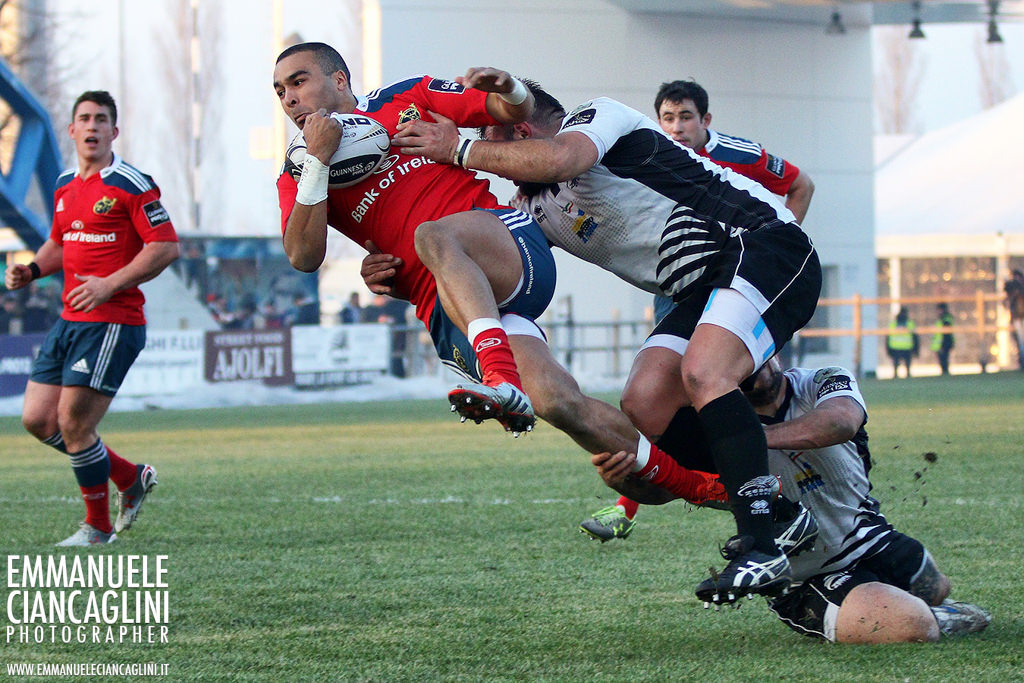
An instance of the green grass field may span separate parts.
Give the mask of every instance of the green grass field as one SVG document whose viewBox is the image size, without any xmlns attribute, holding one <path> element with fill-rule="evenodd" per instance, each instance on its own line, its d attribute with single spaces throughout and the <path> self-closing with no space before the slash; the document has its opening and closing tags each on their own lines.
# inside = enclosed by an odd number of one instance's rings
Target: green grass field
<svg viewBox="0 0 1024 683">
<path fill-rule="evenodd" d="M 579 520 L 615 499 L 574 444 L 547 425 L 516 441 L 491 424 L 459 424 L 442 401 L 111 414 L 102 425 L 105 440 L 126 457 L 155 464 L 161 482 L 133 529 L 102 553 L 169 555 L 170 627 L 168 644 L 26 644 L 2 640 L 0 680 L 9 662 L 154 662 L 170 664 L 167 680 L 300 681 L 1008 681 L 1024 679 L 1024 457 L 1024 376 L 1009 374 L 863 383 L 869 406 L 875 492 L 891 522 L 924 542 L 954 584 L 954 595 L 990 608 L 994 623 L 981 635 L 936 644 L 863 647 L 833 646 L 799 636 L 775 619 L 758 599 L 737 610 L 704 611 L 691 592 L 711 564 L 722 565 L 715 548 L 733 529 L 728 514 L 676 504 L 646 511 L 630 540 L 601 545 L 576 533 Z M 52 544 L 72 532 L 83 509 L 66 459 L 32 440 L 13 417 L 0 419 L 0 499 L 3 555 L 56 555 Z"/>
</svg>

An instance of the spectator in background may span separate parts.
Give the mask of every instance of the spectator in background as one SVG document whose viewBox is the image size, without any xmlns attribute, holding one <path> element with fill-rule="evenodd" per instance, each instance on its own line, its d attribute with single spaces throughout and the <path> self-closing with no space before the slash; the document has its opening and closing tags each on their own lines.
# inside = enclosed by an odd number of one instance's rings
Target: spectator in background
<svg viewBox="0 0 1024 683">
<path fill-rule="evenodd" d="M 314 298 L 302 293 L 298 293 L 293 296 L 293 305 L 289 311 L 285 314 L 285 323 L 289 325 L 320 325 L 320 315 L 319 304 Z"/>
<path fill-rule="evenodd" d="M 351 292 L 348 303 L 341 309 L 339 316 L 341 324 L 353 324 L 363 322 L 363 310 L 361 306 L 359 292 Z"/>
<path fill-rule="evenodd" d="M 937 332 L 933 337 L 931 345 L 931 349 L 936 352 L 942 375 L 949 375 L 949 357 L 954 345 L 954 337 L 952 333 L 942 332 Z M 947 304 L 943 302 L 937 305 L 938 319 L 936 324 L 939 328 L 952 327 L 954 324 L 954 319 Z"/>
<path fill-rule="evenodd" d="M 259 329 L 280 329 L 284 326 L 283 319 L 283 315 L 277 308 L 273 299 L 269 299 L 261 305 L 259 312 L 254 317 L 254 326 Z"/>
<path fill-rule="evenodd" d="M 1010 313 L 1011 325 L 1011 331 L 1017 348 L 1019 369 L 1024 370 L 1024 272 L 1018 269 L 1013 269 L 1011 278 L 1005 282 L 1004 289 L 1006 296 L 1006 305 Z"/>
<path fill-rule="evenodd" d="M 32 282 L 29 286 L 29 293 L 23 304 L 23 332 L 27 333 L 48 331 L 55 319 L 51 314 L 51 308 L 50 301 L 38 283 Z"/>
<path fill-rule="evenodd" d="M 18 309 L 17 300 L 13 295 L 9 295 L 4 296 L 0 310 L 0 334 L 19 334 L 21 331 L 21 321 Z"/>
<path fill-rule="evenodd" d="M 369 322 L 384 323 L 389 325 L 391 329 L 391 375 L 401 378 L 407 376 L 405 352 L 407 347 L 406 312 L 409 306 L 408 302 L 379 294 L 374 297 L 371 305 L 364 309 L 364 321 Z"/>
<path fill-rule="evenodd" d="M 890 322 L 887 340 L 887 352 L 893 362 L 894 370 L 894 379 L 899 377 L 899 367 L 902 363 L 906 369 L 906 378 L 910 377 L 911 358 L 918 354 L 918 339 L 913 321 L 909 319 L 909 315 L 905 307 L 901 307 L 895 319 Z"/>
</svg>

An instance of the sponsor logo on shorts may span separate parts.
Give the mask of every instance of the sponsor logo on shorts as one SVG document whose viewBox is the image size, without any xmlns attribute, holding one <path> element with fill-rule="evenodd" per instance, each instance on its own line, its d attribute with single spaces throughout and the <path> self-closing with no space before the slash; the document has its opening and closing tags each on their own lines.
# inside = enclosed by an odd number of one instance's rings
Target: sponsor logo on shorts
<svg viewBox="0 0 1024 683">
<path fill-rule="evenodd" d="M 592 122 L 596 115 L 596 109 L 590 108 L 574 114 L 565 121 L 562 126 L 563 130 L 570 127 L 575 126 L 588 124 Z"/>
<path fill-rule="evenodd" d="M 768 154 L 766 162 L 766 170 L 779 178 L 783 178 L 785 173 L 785 159 Z"/>
<path fill-rule="evenodd" d="M 826 590 L 833 591 L 837 589 L 852 578 L 852 575 L 848 572 L 843 572 L 827 575 L 823 580 L 823 585 Z"/>
<path fill-rule="evenodd" d="M 776 489 L 778 485 L 778 481 L 776 477 L 772 475 L 756 477 L 740 486 L 737 492 L 737 496 L 741 497 L 762 498 L 769 497 Z"/>
<path fill-rule="evenodd" d="M 851 391 L 851 381 L 849 377 L 843 376 L 836 376 L 829 379 L 818 389 L 817 398 L 820 399 L 830 394 L 842 391 Z"/>
<path fill-rule="evenodd" d="M 93 213 L 101 215 L 109 213 L 116 203 L 117 199 L 104 196 L 93 205 Z"/>
<path fill-rule="evenodd" d="M 161 224 L 169 222 L 169 215 L 158 199 L 143 206 L 143 210 L 151 227 L 155 227 Z"/>
<path fill-rule="evenodd" d="M 427 87 L 427 89 L 434 92 L 449 93 L 454 93 L 456 94 L 464 92 L 465 89 L 463 85 L 449 80 L 435 78 L 430 81 Z"/>
<path fill-rule="evenodd" d="M 470 370 L 467 362 L 461 351 L 457 346 L 453 345 L 452 348 L 452 358 L 462 371 L 469 374 Z"/>
<path fill-rule="evenodd" d="M 83 374 L 91 374 L 91 370 L 86 359 L 85 358 L 81 358 L 73 364 L 71 369 L 75 372 Z"/>
<path fill-rule="evenodd" d="M 408 107 L 399 114 L 399 124 L 421 119 L 421 115 L 415 103 L 411 103 Z"/>
</svg>

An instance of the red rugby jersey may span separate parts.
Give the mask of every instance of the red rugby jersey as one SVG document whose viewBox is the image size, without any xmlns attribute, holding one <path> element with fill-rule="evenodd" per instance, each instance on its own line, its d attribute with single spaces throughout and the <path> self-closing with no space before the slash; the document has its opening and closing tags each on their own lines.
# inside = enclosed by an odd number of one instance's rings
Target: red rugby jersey
<svg viewBox="0 0 1024 683">
<path fill-rule="evenodd" d="M 103 322 L 137 325 L 146 323 L 143 311 L 144 296 L 137 286 L 116 293 L 106 302 L 89 312 L 76 311 L 67 305 L 68 293 L 82 283 L 74 275 L 107 276 L 125 266 L 150 242 L 177 242 L 177 236 L 167 213 L 159 200 L 160 191 L 151 178 L 115 155 L 111 165 L 83 180 L 74 168 L 58 176 L 55 197 L 55 210 L 50 239 L 63 246 L 64 300 L 63 318 L 70 321 Z"/>
<path fill-rule="evenodd" d="M 398 295 L 414 303 L 418 319 L 428 323 L 436 296 L 436 288 L 433 277 L 416 255 L 413 240 L 415 228 L 422 223 L 476 208 L 497 208 L 501 206 L 489 190 L 489 182 L 477 178 L 474 172 L 452 165 L 435 163 L 421 156 L 399 155 L 394 149 L 378 170 L 355 186 L 330 190 L 328 194 L 328 224 L 362 246 L 371 239 L 382 251 L 402 258 L 403 264 L 394 282 Z M 421 118 L 432 122 L 429 112 L 436 112 L 453 120 L 459 127 L 478 127 L 499 123 L 485 110 L 487 93 L 474 89 L 467 89 L 455 82 L 426 76 L 416 76 L 385 87 L 357 99 L 355 114 L 364 115 L 381 123 L 393 137 L 399 122 Z M 300 168 L 286 159 L 277 183 L 283 233 L 294 204 Z"/>
<path fill-rule="evenodd" d="M 768 153 L 760 144 L 745 139 L 719 133 L 708 128 L 709 139 L 708 144 L 695 152 L 710 159 L 721 166 L 727 167 L 759 183 L 775 194 L 786 196 L 800 171 L 798 167 L 782 158 Z"/>
</svg>

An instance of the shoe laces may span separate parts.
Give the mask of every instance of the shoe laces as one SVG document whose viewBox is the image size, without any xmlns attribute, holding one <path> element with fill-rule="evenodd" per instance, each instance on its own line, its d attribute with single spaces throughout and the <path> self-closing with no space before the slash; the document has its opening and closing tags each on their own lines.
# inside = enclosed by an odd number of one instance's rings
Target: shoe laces
<svg viewBox="0 0 1024 683">
<path fill-rule="evenodd" d="M 607 524 L 615 521 L 621 518 L 625 518 L 625 514 L 615 506 L 611 506 L 598 511 L 594 514 L 594 518 L 602 524 Z"/>
</svg>

